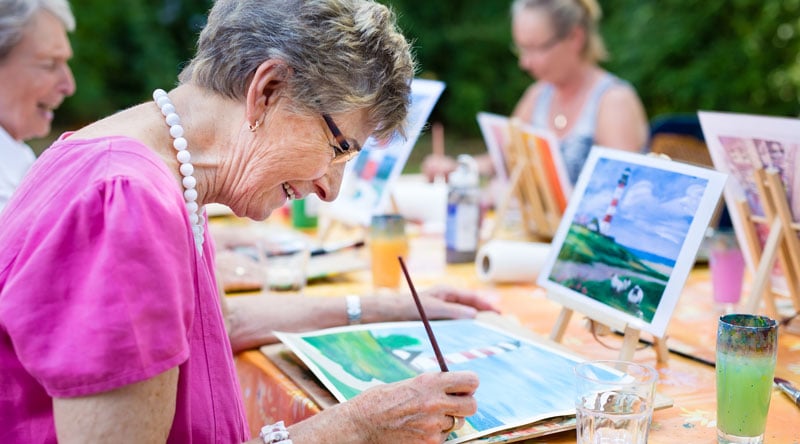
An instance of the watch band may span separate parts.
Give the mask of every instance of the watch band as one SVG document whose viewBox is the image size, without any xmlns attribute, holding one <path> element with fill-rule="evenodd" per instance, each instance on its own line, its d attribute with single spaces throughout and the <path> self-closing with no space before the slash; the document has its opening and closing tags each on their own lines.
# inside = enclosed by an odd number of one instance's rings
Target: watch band
<svg viewBox="0 0 800 444">
<path fill-rule="evenodd" d="M 346 295 L 346 311 L 348 322 L 348 324 L 352 325 L 361 323 L 362 316 L 361 303 L 360 296 L 356 295 Z"/>
</svg>

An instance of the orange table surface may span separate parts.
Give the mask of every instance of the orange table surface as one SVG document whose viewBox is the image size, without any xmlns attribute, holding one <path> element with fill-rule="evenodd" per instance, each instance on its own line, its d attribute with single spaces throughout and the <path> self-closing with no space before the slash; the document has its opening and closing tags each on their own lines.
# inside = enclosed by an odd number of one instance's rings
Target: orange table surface
<svg viewBox="0 0 800 444">
<path fill-rule="evenodd" d="M 658 392 L 672 399 L 674 406 L 654 412 L 649 443 L 716 443 L 716 402 L 715 371 L 713 366 L 672 353 L 666 362 L 658 363 L 653 348 L 644 348 L 635 352 L 633 360 L 655 366 L 659 373 Z M 527 329 L 546 337 L 556 322 L 561 306 L 547 298 L 545 292 L 534 285 L 494 285 L 482 282 L 477 277 L 474 264 L 445 265 L 443 246 L 440 238 L 420 236 L 412 241 L 408 265 L 418 288 L 436 284 L 444 284 L 473 289 L 495 302 L 503 314 Z M 251 430 L 255 435 L 261 425 L 281 420 L 291 424 L 318 413 L 321 408 L 295 383 L 257 349 L 237 354 L 236 361 Z M 713 308 L 708 267 L 700 266 L 693 269 L 682 293 L 668 330 L 667 346 L 713 362 L 717 321 L 720 313 Z M 585 327 L 583 316 L 574 313 L 561 343 L 586 358 L 618 358 L 622 338 L 613 334 L 600 337 L 598 342 Z M 777 389 L 773 393 L 766 430 L 766 443 L 800 443 L 800 409 Z M 363 271 L 346 274 L 326 282 L 313 283 L 305 292 L 320 297 L 358 292 L 369 293 L 369 272 Z M 800 387 L 800 336 L 783 332 L 779 337 L 777 376 L 793 381 Z M 526 443 L 575 443 L 575 434 L 574 430 L 522 441 Z"/>
</svg>

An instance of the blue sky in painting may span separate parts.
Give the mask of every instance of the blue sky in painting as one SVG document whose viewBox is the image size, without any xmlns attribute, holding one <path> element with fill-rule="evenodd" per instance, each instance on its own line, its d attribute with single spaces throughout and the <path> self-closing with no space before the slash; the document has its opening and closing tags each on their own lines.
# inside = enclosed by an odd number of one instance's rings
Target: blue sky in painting
<svg viewBox="0 0 800 444">
<path fill-rule="evenodd" d="M 623 171 L 627 167 L 631 169 L 631 173 L 614 217 L 608 234 L 616 239 L 617 243 L 674 260 L 678 255 L 698 207 L 707 184 L 707 179 L 611 159 L 599 158 L 573 219 L 584 223 L 595 217 L 600 221 L 605 214 Z"/>
<path fill-rule="evenodd" d="M 451 371 L 467 370 L 475 372 L 480 377 L 480 384 L 475 394 L 479 411 L 467 419 L 469 425 L 457 433 L 460 442 L 480 435 L 550 417 L 574 414 L 575 384 L 574 366 L 583 359 L 558 351 L 538 342 L 533 342 L 471 319 L 431 321 L 431 326 Z M 318 335 L 341 335 L 350 341 L 361 341 L 363 336 L 352 333 L 367 329 L 374 338 L 382 338 L 395 335 L 415 338 L 418 342 L 401 347 L 404 351 L 421 353 L 419 357 L 431 363 L 435 362 L 434 353 L 421 322 L 371 324 L 303 333 L 283 333 L 281 340 L 307 363 L 314 362 L 310 367 L 317 377 L 325 381 L 330 381 L 348 370 L 329 359 L 318 359 L 317 351 L 326 352 L 302 339 Z M 510 342 L 517 342 L 518 347 L 489 356 L 480 357 L 475 351 Z M 386 354 L 392 351 L 371 349 L 362 356 L 367 362 L 377 361 L 372 353 Z M 456 359 L 454 354 L 469 353 L 474 359 Z M 346 378 L 341 377 L 337 379 L 346 385 Z M 427 371 L 438 372 L 438 367 Z"/>
</svg>

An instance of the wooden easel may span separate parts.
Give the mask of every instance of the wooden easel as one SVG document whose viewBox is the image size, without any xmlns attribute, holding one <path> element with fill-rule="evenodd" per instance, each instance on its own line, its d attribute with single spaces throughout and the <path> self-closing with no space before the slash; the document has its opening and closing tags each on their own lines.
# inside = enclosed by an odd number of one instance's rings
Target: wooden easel
<svg viewBox="0 0 800 444">
<path fill-rule="evenodd" d="M 535 239 L 551 240 L 555 233 L 564 210 L 563 202 L 559 202 L 551 180 L 542 167 L 543 163 L 539 153 L 540 148 L 537 144 L 544 143 L 539 137 L 526 131 L 519 119 L 513 118 L 509 120 L 510 144 L 506 154 L 507 169 L 511 172 L 508 186 L 500 199 L 496 214 L 496 223 L 490 237 L 495 238 L 512 201 L 516 201 L 520 208 L 522 222 L 526 232 Z"/>
<path fill-rule="evenodd" d="M 617 329 L 624 332 L 623 343 L 619 355 L 620 360 L 631 361 L 638 345 L 641 334 L 641 330 L 634 327 L 626 323 L 611 319 L 598 319 L 594 316 L 586 316 L 594 323 L 598 323 L 605 326 Z M 552 341 L 560 343 L 561 342 L 574 310 L 567 307 L 563 307 L 552 330 L 549 337 Z M 658 363 L 664 363 L 668 361 L 669 352 L 666 343 L 666 337 L 663 338 L 653 337 L 653 347 L 656 353 Z"/>
<path fill-rule="evenodd" d="M 800 241 L 798 235 L 800 224 L 793 221 L 784 186 L 775 168 L 764 169 L 760 167 L 754 173 L 761 204 L 764 210 L 764 217 L 752 214 L 746 200 L 741 200 L 735 203 L 743 218 L 743 233 L 754 264 L 757 264 L 752 288 L 749 297 L 742 308 L 746 313 L 756 313 L 759 308 L 759 302 L 764 299 L 767 314 L 776 319 L 779 315 L 775 299 L 775 292 L 767 288 L 776 259 L 779 259 L 779 264 L 786 280 L 789 294 L 796 312 L 800 312 Z M 765 225 L 770 228 L 763 250 L 757 232 L 758 225 Z"/>
</svg>

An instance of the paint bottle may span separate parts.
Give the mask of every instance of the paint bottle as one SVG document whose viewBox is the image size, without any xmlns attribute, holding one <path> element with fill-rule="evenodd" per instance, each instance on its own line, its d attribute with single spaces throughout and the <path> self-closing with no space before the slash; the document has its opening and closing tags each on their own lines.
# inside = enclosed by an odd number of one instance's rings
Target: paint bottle
<svg viewBox="0 0 800 444">
<path fill-rule="evenodd" d="M 457 168 L 448 175 L 448 192 L 445 236 L 446 244 L 446 263 L 465 263 L 474 261 L 478 247 L 480 224 L 480 197 L 478 165 L 474 158 L 468 155 L 462 154 L 457 157 Z"/>
</svg>

